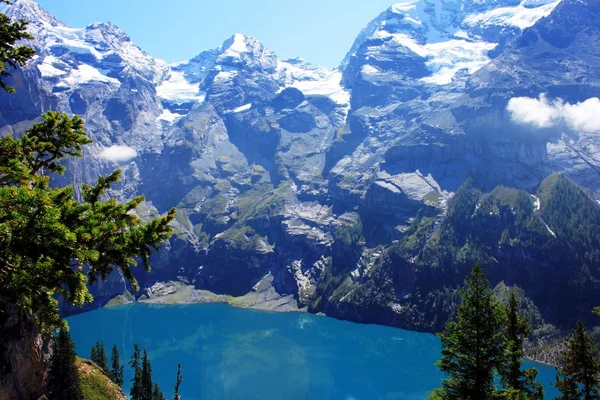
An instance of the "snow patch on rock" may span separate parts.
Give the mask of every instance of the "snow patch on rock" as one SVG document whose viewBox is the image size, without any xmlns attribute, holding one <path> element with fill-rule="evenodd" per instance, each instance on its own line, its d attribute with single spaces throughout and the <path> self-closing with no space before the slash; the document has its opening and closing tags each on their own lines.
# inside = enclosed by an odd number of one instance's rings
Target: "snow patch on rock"
<svg viewBox="0 0 600 400">
<path fill-rule="evenodd" d="M 59 59 L 53 56 L 48 56 L 43 59 L 43 62 L 37 65 L 37 67 L 41 73 L 42 77 L 47 78 L 62 76 L 68 73 L 66 70 L 57 68 L 57 65 L 63 64 Z"/>
<path fill-rule="evenodd" d="M 547 4 L 541 4 L 544 2 L 538 0 L 537 2 L 533 1 L 525 1 L 521 4 L 515 7 L 502 7 L 482 13 L 469 15 L 464 21 L 464 25 L 472 27 L 477 26 L 483 27 L 492 26 L 514 26 L 522 30 L 532 26 L 540 19 L 549 15 L 554 10 L 561 0 L 548 2 L 546 1 Z"/>
<path fill-rule="evenodd" d="M 233 113 L 237 113 L 249 110 L 252 106 L 252 103 L 248 103 L 248 104 L 243 105 L 232 110 Z"/>
<path fill-rule="evenodd" d="M 205 93 L 201 92 L 199 83 L 190 83 L 185 77 L 184 72 L 171 70 L 168 79 L 162 82 L 156 89 L 158 96 L 162 99 L 178 103 L 182 103 L 191 101 L 202 102 L 205 100 Z"/>
<path fill-rule="evenodd" d="M 531 195 L 534 201 L 534 205 L 535 211 L 540 211 L 541 208 L 541 204 L 540 200 L 537 196 L 533 195 Z"/>
<path fill-rule="evenodd" d="M 183 115 L 176 113 L 174 113 L 167 109 L 164 109 L 162 113 L 157 118 L 158 121 L 164 121 L 171 124 L 175 122 L 180 119 Z"/>
<path fill-rule="evenodd" d="M 342 77 L 342 73 L 338 71 L 334 71 L 327 76 L 316 80 L 299 80 L 290 84 L 289 87 L 293 87 L 298 89 L 306 95 L 323 95 L 328 97 L 338 104 L 343 105 L 349 105 L 350 101 L 350 91 L 344 88 L 341 83 Z"/>
<path fill-rule="evenodd" d="M 98 69 L 86 64 L 81 64 L 76 68 L 71 70 L 68 76 L 62 80 L 60 84 L 57 86 L 70 88 L 79 84 L 82 84 L 90 82 L 100 82 L 114 85 L 114 86 L 118 87 L 122 84 L 117 79 L 106 76 Z"/>
</svg>

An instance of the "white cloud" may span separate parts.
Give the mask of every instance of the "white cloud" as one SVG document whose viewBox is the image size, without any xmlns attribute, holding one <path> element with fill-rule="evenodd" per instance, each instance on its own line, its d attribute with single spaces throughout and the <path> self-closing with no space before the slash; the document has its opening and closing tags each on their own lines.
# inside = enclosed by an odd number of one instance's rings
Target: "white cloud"
<svg viewBox="0 0 600 400">
<path fill-rule="evenodd" d="M 565 104 L 563 110 L 564 117 L 570 128 L 576 131 L 591 132 L 600 132 L 600 98 L 591 98 L 583 102 L 575 105 Z"/>
<path fill-rule="evenodd" d="M 114 145 L 109 147 L 102 150 L 99 155 L 101 158 L 112 161 L 117 162 L 127 161 L 137 156 L 136 150 L 128 146 L 120 145 Z"/>
<path fill-rule="evenodd" d="M 507 105 L 507 110 L 511 115 L 512 120 L 519 124 L 528 125 L 538 128 L 565 127 L 577 132 L 600 132 L 600 98 L 591 98 L 576 104 L 569 104 L 560 99 L 550 101 L 543 93 L 539 98 L 520 97 L 512 98 Z"/>
</svg>

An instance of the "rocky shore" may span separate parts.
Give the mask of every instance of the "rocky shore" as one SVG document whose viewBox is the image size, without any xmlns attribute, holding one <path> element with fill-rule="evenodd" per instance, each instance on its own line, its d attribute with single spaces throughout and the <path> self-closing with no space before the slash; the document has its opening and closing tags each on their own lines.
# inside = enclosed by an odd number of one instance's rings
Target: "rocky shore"
<svg viewBox="0 0 600 400">
<path fill-rule="evenodd" d="M 242 296 L 235 296 L 218 294 L 205 290 L 198 290 L 194 286 L 181 282 L 174 281 L 158 282 L 146 289 L 137 299 L 128 292 L 117 296 L 107 303 L 105 307 L 112 307 L 137 301 L 141 303 L 154 304 L 192 304 L 220 302 L 229 304 L 236 307 L 285 312 L 301 312 L 306 311 L 306 307 L 300 307 L 293 295 L 280 295 L 273 286 L 273 275 L 267 275 L 257 284 L 253 287 L 252 291 Z"/>
</svg>

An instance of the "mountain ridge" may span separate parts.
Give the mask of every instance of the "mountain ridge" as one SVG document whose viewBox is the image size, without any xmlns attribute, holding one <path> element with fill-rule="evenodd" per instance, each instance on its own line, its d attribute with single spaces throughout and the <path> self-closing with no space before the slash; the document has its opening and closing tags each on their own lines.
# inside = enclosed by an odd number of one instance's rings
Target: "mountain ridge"
<svg viewBox="0 0 600 400">
<path fill-rule="evenodd" d="M 276 296 L 293 296 L 296 307 L 327 312 L 340 317 L 431 330 L 442 323 L 452 305 L 436 316 L 423 309 L 428 304 L 409 300 L 417 296 L 432 297 L 453 290 L 465 272 L 457 258 L 465 255 L 452 247 L 447 279 L 425 289 L 412 286 L 416 259 L 402 260 L 390 283 L 372 274 L 381 269 L 383 279 L 390 270 L 378 267 L 393 255 L 395 243 L 407 241 L 410 252 L 424 248 L 441 227 L 479 222 L 465 213 L 464 221 L 452 222 L 451 207 L 469 176 L 478 192 L 504 196 L 502 185 L 532 194 L 551 173 L 560 172 L 600 199 L 600 149 L 595 132 L 572 132 L 562 129 L 595 103 L 582 102 L 598 94 L 594 81 L 595 52 L 582 50 L 600 36 L 594 29 L 578 34 L 596 13 L 592 2 L 511 0 L 477 2 L 424 0 L 396 4 L 377 17 L 360 35 L 339 69 L 333 71 L 296 59 L 283 60 L 252 37 L 236 33 L 215 49 L 204 51 L 187 61 L 169 64 L 142 51 L 114 25 L 97 23 L 81 29 L 38 22 L 38 57 L 24 69 L 16 71 L 10 83 L 17 88 L 16 96 L 0 95 L 0 134 L 19 134 L 44 110 L 53 109 L 82 116 L 93 141 L 82 160 L 68 160 L 69 171 L 58 183 L 90 183 L 119 166 L 125 177 L 109 194 L 123 201 L 141 193 L 147 198 L 137 211 L 142 218 L 155 216 L 177 206 L 175 234 L 162 252 L 152 256 L 153 272 L 139 274 L 138 280 L 145 289 L 160 281 L 179 281 L 220 294 L 243 295 L 268 285 Z M 544 75 L 544 84 L 516 90 L 513 83 L 525 76 L 533 82 L 545 65 L 543 53 L 572 60 L 571 75 L 562 76 L 560 67 Z M 99 306 L 128 288 L 117 272 L 93 291 Z M 524 118 L 517 111 L 530 103 L 550 114 L 546 120 Z M 492 260 L 509 256 L 476 247 L 486 268 L 496 268 Z M 539 39 L 554 28 L 571 41 L 568 46 Z M 556 227 L 545 228 L 536 215 L 531 217 L 537 233 L 548 236 Z M 549 322 L 568 325 L 542 304 L 538 305 Z M 16 0 L 25 9 L 51 19 L 33 6 L 32 0 Z M 513 217 L 502 222 L 511 233 L 522 232 Z M 525 293 L 543 304 L 544 298 L 528 286 Z M 504 247 L 500 231 L 498 246 L 516 254 L 521 250 Z M 526 287 L 530 281 L 518 278 L 513 283 Z M 462 230 L 466 237 L 449 237 L 463 242 L 472 231 Z M 399 312 L 407 300 L 412 312 Z M 351 295 L 364 292 L 366 303 Z M 555 98 L 562 93 L 571 94 L 560 101 Z M 587 252 L 590 243 L 577 245 Z"/>
</svg>

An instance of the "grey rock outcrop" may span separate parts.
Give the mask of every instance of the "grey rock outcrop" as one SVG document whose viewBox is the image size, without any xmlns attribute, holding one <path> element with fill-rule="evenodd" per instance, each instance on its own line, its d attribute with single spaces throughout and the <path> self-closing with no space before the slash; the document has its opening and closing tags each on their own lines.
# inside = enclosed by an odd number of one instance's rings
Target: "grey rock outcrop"
<svg viewBox="0 0 600 400">
<path fill-rule="evenodd" d="M 49 366 L 50 348 L 52 338 L 51 334 L 43 334 L 39 332 L 33 320 L 16 305 L 0 289 L 0 398 L 5 399 L 24 400 L 37 399 L 45 393 L 46 381 Z"/>
</svg>

